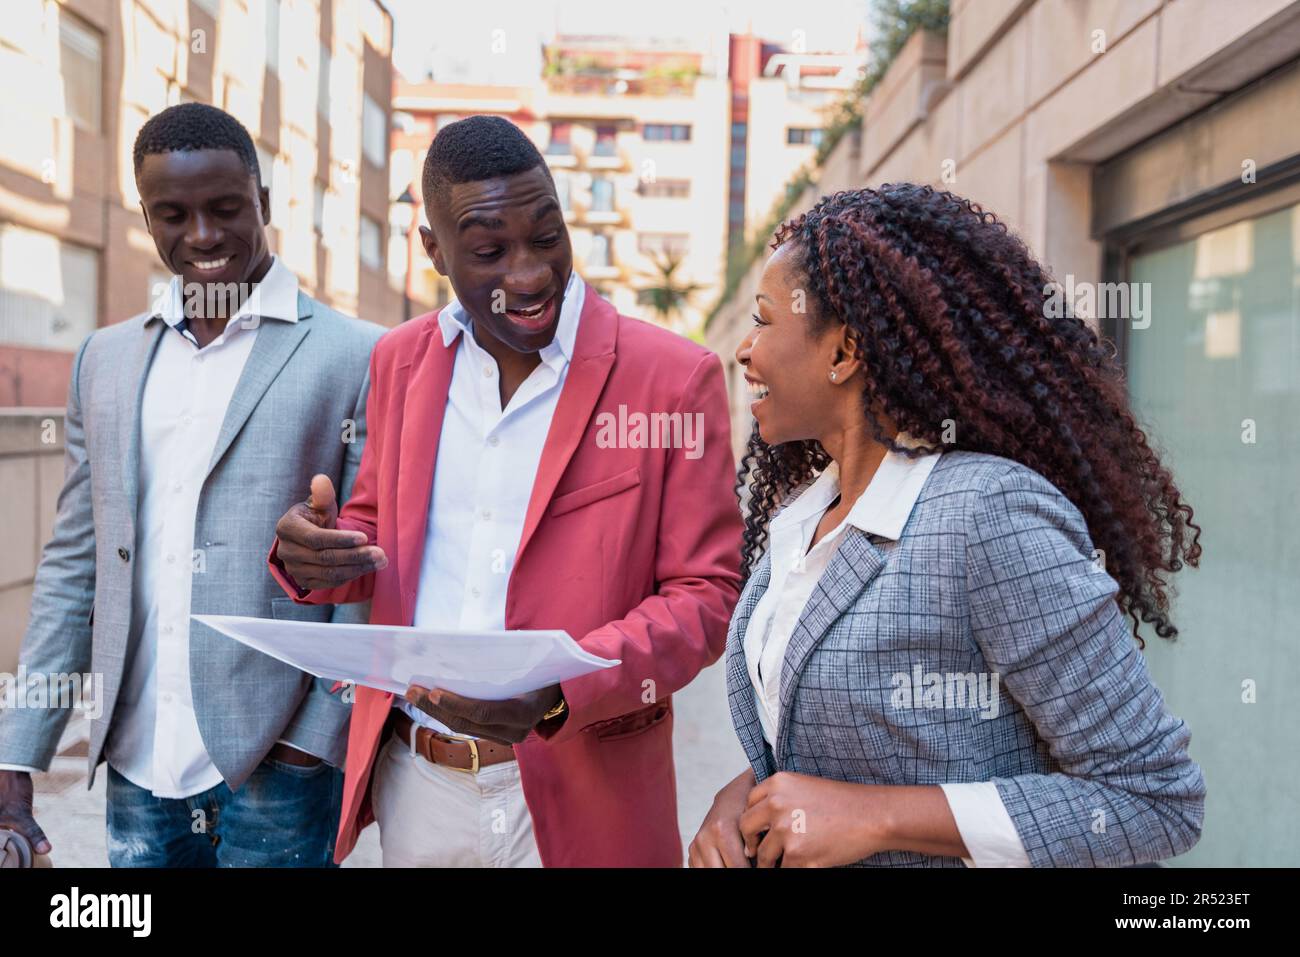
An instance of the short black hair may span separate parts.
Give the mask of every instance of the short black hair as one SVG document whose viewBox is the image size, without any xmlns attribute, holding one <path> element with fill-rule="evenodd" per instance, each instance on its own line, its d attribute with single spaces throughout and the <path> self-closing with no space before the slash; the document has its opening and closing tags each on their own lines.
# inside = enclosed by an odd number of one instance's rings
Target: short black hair
<svg viewBox="0 0 1300 957">
<path fill-rule="evenodd" d="M 550 171 L 537 147 L 519 127 L 503 117 L 494 115 L 473 115 L 446 125 L 436 134 L 426 155 L 422 178 L 422 188 L 427 210 L 431 212 L 435 202 L 440 206 L 446 204 L 452 184 L 478 181 L 525 172 L 541 165 L 549 178 Z"/>
<path fill-rule="evenodd" d="M 176 151 L 219 149 L 234 150 L 251 176 L 262 186 L 259 162 L 253 140 L 245 127 L 232 115 L 214 106 L 196 102 L 188 102 L 169 107 L 148 119 L 137 134 L 133 151 L 134 171 L 138 178 L 145 156 Z"/>
</svg>

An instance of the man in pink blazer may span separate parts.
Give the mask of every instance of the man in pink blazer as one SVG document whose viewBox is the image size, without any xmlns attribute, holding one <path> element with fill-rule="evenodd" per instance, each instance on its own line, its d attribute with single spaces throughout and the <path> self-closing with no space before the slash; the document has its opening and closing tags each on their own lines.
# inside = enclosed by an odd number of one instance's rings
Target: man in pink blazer
<svg viewBox="0 0 1300 957">
<path fill-rule="evenodd" d="M 347 857 L 363 827 L 378 819 L 385 865 L 681 866 L 672 744 L 672 694 L 720 656 L 738 591 L 740 520 L 735 501 L 726 391 L 718 357 L 683 338 L 620 314 L 573 273 L 569 239 L 549 169 L 529 139 L 503 118 L 478 116 L 450 124 L 436 135 L 424 167 L 424 194 L 430 227 L 420 229 L 427 254 L 456 291 L 456 302 L 398 327 L 380 340 L 372 356 L 367 441 L 352 495 L 339 513 L 328 479 L 316 477 L 309 498 L 282 517 L 269 558 L 271 572 L 295 600 L 308 603 L 372 601 L 371 623 L 456 628 L 564 629 L 587 650 L 623 664 L 504 702 L 475 701 L 437 689 L 411 688 L 404 699 L 362 687 L 355 693 L 336 861 Z"/>
</svg>

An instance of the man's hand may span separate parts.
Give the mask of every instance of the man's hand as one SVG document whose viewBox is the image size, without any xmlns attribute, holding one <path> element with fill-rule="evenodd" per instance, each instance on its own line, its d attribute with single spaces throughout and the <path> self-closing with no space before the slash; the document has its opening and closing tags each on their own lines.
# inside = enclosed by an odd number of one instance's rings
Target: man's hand
<svg viewBox="0 0 1300 957">
<path fill-rule="evenodd" d="M 558 703 L 562 694 L 561 687 L 557 684 L 534 692 L 498 701 L 491 701 L 467 698 L 442 689 L 431 690 L 415 685 L 408 688 L 404 698 L 419 709 L 458 733 L 483 738 L 505 744 L 519 743 L 536 727 L 545 713 Z"/>
<path fill-rule="evenodd" d="M 749 791 L 747 808 L 738 821 L 747 855 L 754 858 L 758 867 L 829 867 L 849 864 L 889 848 L 887 804 L 882 787 L 838 781 L 790 772 L 779 772 Z"/>
<path fill-rule="evenodd" d="M 387 567 L 387 557 L 381 548 L 367 545 L 367 536 L 361 532 L 336 529 L 338 510 L 335 490 L 328 476 L 318 474 L 312 478 L 309 499 L 289 509 L 277 523 L 276 534 L 279 540 L 277 555 L 290 577 L 303 589 L 330 588 Z"/>
<path fill-rule="evenodd" d="M 0 770 L 0 825 L 20 833 L 27 838 L 35 854 L 50 854 L 51 845 L 41 828 L 36 823 L 33 812 L 33 783 L 30 773 L 21 771 Z"/>
<path fill-rule="evenodd" d="M 693 868 L 717 868 L 721 867 L 748 868 L 753 866 L 750 858 L 746 856 L 745 845 L 739 822 L 747 807 L 747 798 L 756 781 L 752 768 L 747 768 L 717 793 L 712 806 L 688 850 L 688 865 Z"/>
</svg>

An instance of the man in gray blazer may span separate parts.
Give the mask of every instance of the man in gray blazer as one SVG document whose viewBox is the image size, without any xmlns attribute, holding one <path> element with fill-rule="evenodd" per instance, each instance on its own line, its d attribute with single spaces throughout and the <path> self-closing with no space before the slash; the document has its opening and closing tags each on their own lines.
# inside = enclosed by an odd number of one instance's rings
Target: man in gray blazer
<svg viewBox="0 0 1300 957">
<path fill-rule="evenodd" d="M 328 866 L 337 825 L 350 696 L 192 621 L 189 615 L 214 613 L 299 620 L 365 622 L 366 606 L 318 607 L 291 602 L 265 570 L 265 539 L 279 517 L 318 472 L 329 476 L 345 499 L 362 454 L 370 351 L 384 329 L 343 316 L 301 293 L 295 276 L 270 253 L 265 232 L 270 207 L 252 140 L 236 119 L 213 107 L 192 102 L 167 109 L 144 124 L 134 146 L 134 166 L 144 216 L 160 257 L 175 276 L 150 313 L 98 330 L 83 343 L 74 360 L 66 417 L 66 473 L 54 527 L 37 572 L 20 662 L 28 681 L 91 674 L 90 784 L 102 759 L 108 762 L 108 851 L 113 866 Z M 51 847 L 33 818 L 31 772 L 47 769 L 69 716 L 66 703 L 54 698 L 47 705 L 0 710 L 0 823 L 26 835 L 40 854 Z"/>
</svg>

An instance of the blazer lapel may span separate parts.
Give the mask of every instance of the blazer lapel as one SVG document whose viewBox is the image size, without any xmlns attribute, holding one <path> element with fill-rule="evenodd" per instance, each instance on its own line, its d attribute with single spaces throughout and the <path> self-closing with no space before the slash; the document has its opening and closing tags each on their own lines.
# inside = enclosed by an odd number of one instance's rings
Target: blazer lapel
<svg viewBox="0 0 1300 957">
<path fill-rule="evenodd" d="M 582 439 L 614 362 L 618 316 L 614 308 L 587 285 L 572 359 L 546 439 L 527 510 L 519 547 L 514 558 L 517 563 L 536 529 L 565 470 Z"/>
<path fill-rule="evenodd" d="M 729 628 L 726 652 L 726 683 L 729 709 L 736 734 L 756 774 L 756 780 L 761 781 L 772 773 L 758 712 L 754 689 L 749 677 L 744 647 L 745 634 L 754 609 L 768 587 L 771 573 L 770 556 L 764 555 L 748 580 L 739 600 Z"/>
<path fill-rule="evenodd" d="M 809 657 L 830 627 L 853 603 L 884 566 L 885 556 L 861 529 L 849 526 L 830 563 L 821 576 L 795 627 L 783 660 L 780 688 L 780 718 L 775 753 L 779 765 L 788 743 L 790 709 L 801 672 Z"/>
<path fill-rule="evenodd" d="M 256 334 L 256 339 L 229 403 L 208 468 L 208 475 L 215 468 L 231 445 L 271 384 L 310 330 L 308 320 L 312 314 L 310 298 L 299 292 L 299 322 L 292 323 L 271 319 L 261 319 Z"/>
<path fill-rule="evenodd" d="M 397 568 L 403 625 L 412 623 L 416 603 L 428 518 L 429 505 L 440 438 L 460 336 L 448 347 L 443 344 L 436 315 L 428 318 L 424 335 L 414 351 L 413 370 L 406 390 L 400 432 L 397 483 Z"/>
<path fill-rule="evenodd" d="M 156 349 L 167 326 L 163 319 L 146 316 L 142 325 L 140 337 L 127 360 L 127 365 L 117 383 L 117 398 L 119 446 L 123 451 L 123 487 L 127 496 L 128 512 L 134 522 L 138 502 L 141 431 L 141 405 L 147 373 Z M 125 422 L 120 418 L 124 410 L 130 410 Z"/>
</svg>

